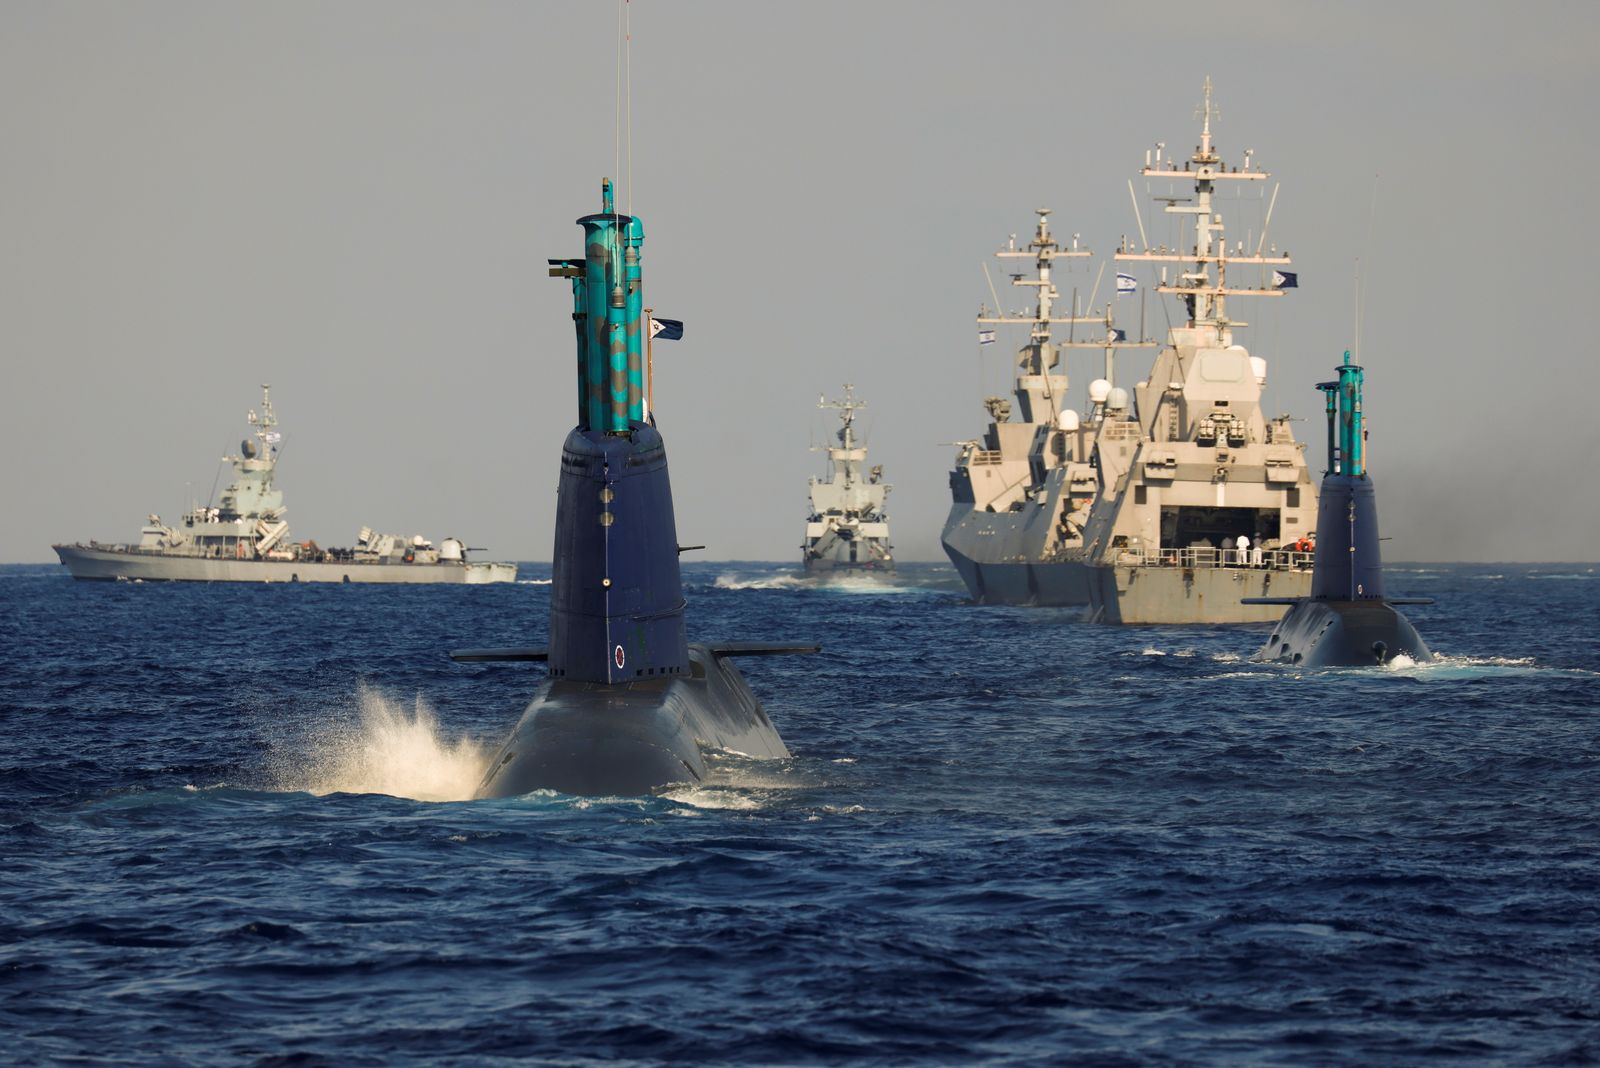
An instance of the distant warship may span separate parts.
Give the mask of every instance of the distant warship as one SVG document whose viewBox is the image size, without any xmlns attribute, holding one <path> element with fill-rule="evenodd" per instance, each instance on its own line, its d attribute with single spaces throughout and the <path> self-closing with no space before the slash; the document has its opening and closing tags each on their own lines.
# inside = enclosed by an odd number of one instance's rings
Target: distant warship
<svg viewBox="0 0 1600 1068">
<path fill-rule="evenodd" d="M 267 385 L 263 385 L 262 410 L 248 413 L 252 434 L 241 442 L 239 455 L 222 458 L 233 466 L 233 475 L 217 506 L 195 506 L 184 514 L 178 527 L 165 526 L 158 515 L 150 515 L 138 545 L 90 543 L 51 546 L 76 579 L 169 581 L 397 583 L 453 583 L 476 584 L 514 581 L 517 569 L 512 563 L 469 563 L 465 544 L 451 536 L 436 546 L 426 538 L 378 534 L 363 526 L 353 548 L 321 548 L 313 541 L 295 543 L 290 537 L 282 491 L 273 485 L 281 437 Z"/>
<path fill-rule="evenodd" d="M 1224 300 L 1230 296 L 1280 296 L 1298 280 L 1275 247 L 1228 251 L 1212 194 L 1218 182 L 1260 182 L 1269 177 L 1246 156 L 1242 167 L 1226 168 L 1211 145 L 1211 85 L 1207 79 L 1200 144 L 1181 169 L 1157 148 L 1142 170 L 1144 177 L 1193 183 L 1194 196 L 1162 196 L 1167 214 L 1193 217 L 1194 245 L 1187 250 L 1122 246 L 1116 261 L 1183 265 L 1170 283 L 1164 266 L 1156 291 L 1181 297 L 1188 321 L 1172 330 L 1148 377 L 1130 391 L 1115 384 L 1114 357 L 1119 348 L 1139 346 L 1114 326 L 1109 304 L 1102 316 L 1054 316 L 1053 260 L 1090 255 L 1086 249 L 1062 248 L 1048 230 L 1048 209 L 1040 209 L 1035 235 L 1027 248 L 1007 247 L 998 257 L 1033 259 L 1036 277 L 1013 274 L 1013 284 L 1037 291 L 1033 315 L 979 311 L 980 343 L 993 340 L 992 324 L 1028 324 L 1031 336 L 1018 355 L 1014 410 L 1010 398 L 987 398 L 991 422 L 983 438 L 962 444 L 950 480 L 953 502 L 941 540 L 974 600 L 984 603 L 1083 607 L 1089 619 L 1123 624 L 1269 621 L 1272 609 L 1245 601 L 1246 596 L 1302 596 L 1310 587 L 1311 557 L 1290 547 L 1317 522 L 1314 486 L 1287 416 L 1265 419 L 1260 405 L 1267 364 L 1235 342 Z M 1060 369 L 1062 349 L 1104 349 L 1104 376 L 1090 383 L 1085 413 L 1066 407 L 1068 378 Z M 1092 323 L 1104 327 L 1104 339 L 1053 341 L 1052 324 Z M 1227 278 L 1231 265 L 1271 271 L 1271 284 L 1249 288 Z M 1119 293 L 1138 288 L 1135 276 L 1118 274 Z"/>
<path fill-rule="evenodd" d="M 1316 562 L 1309 598 L 1257 598 L 1252 604 L 1291 606 L 1254 659 L 1308 667 L 1348 667 L 1381 665 L 1403 655 L 1414 661 L 1431 661 L 1434 656 L 1411 624 L 1394 606 L 1433 603 L 1429 598 L 1386 598 L 1382 570 L 1374 486 L 1364 463 L 1366 434 L 1363 419 L 1363 371 L 1346 352 L 1336 380 L 1317 384 L 1326 397 L 1328 465 L 1321 486 Z"/>
<path fill-rule="evenodd" d="M 802 549 L 805 570 L 815 573 L 838 571 L 892 571 L 894 564 L 884 503 L 892 486 L 882 482 L 883 469 L 880 464 L 863 473 L 867 449 L 856 441 L 853 430 L 854 413 L 867 405 L 853 396 L 853 385 L 846 384 L 844 399 L 831 402 L 819 397 L 818 408 L 839 410 L 842 426 L 837 432 L 838 445 L 826 447 L 831 469 L 826 479 L 810 479 L 810 509 Z"/>
<path fill-rule="evenodd" d="M 561 457 L 551 595 L 549 648 L 466 650 L 450 654 L 457 660 L 546 662 L 546 677 L 510 737 L 492 761 L 477 796 L 506 798 L 545 788 L 578 795 L 639 795 L 673 783 L 701 781 L 707 773 L 704 748 L 714 747 L 759 757 L 787 757 L 788 749 L 730 658 L 816 651 L 815 645 L 745 643 L 691 644 L 686 641 L 678 546 L 664 444 L 650 404 L 649 364 L 640 343 L 656 325 L 642 306 L 642 222 L 635 216 L 616 212 L 610 180 L 603 182 L 602 212 L 578 219 L 585 232 L 585 256 L 551 261 L 551 275 L 572 280 L 576 332 L 578 424 L 566 438 Z"/>
</svg>

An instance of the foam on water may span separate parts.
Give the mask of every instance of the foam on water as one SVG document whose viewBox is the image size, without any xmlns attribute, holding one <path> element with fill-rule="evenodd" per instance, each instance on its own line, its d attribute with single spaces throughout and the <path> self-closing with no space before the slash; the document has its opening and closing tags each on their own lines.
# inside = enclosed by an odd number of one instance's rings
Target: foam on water
<svg viewBox="0 0 1600 1068">
<path fill-rule="evenodd" d="M 435 713 L 419 695 L 411 708 L 363 684 L 358 693 L 356 716 L 340 715 L 314 726 L 305 740 L 306 751 L 296 759 L 282 760 L 274 778 L 278 789 L 325 795 L 335 793 L 382 794 L 425 801 L 458 801 L 472 799 L 493 752 L 477 740 L 469 738 L 450 739 L 441 732 Z"/>
<path fill-rule="evenodd" d="M 836 594 L 902 595 L 945 591 L 943 587 L 936 587 L 902 572 L 809 574 L 797 571 L 784 570 L 763 572 L 723 572 L 716 577 L 712 585 L 720 590 L 807 590 Z"/>
<path fill-rule="evenodd" d="M 740 590 L 794 589 L 811 585 L 802 577 L 791 574 L 770 574 L 757 577 L 742 577 L 736 573 L 724 573 L 715 579 L 714 586 L 719 589 Z"/>
</svg>

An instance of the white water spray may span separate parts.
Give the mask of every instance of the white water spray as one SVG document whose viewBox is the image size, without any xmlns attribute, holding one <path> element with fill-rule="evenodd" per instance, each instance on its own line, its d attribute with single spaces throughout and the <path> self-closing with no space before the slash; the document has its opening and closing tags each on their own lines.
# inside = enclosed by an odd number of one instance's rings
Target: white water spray
<svg viewBox="0 0 1600 1068">
<path fill-rule="evenodd" d="M 435 714 L 419 696 L 411 709 L 363 685 L 358 696 L 359 719 L 324 723 L 306 739 L 303 757 L 291 767 L 281 767 L 276 777 L 279 789 L 309 792 L 320 796 L 336 792 L 380 794 L 426 801 L 455 801 L 472 799 L 493 753 L 472 738 L 449 739 L 442 734 Z"/>
</svg>

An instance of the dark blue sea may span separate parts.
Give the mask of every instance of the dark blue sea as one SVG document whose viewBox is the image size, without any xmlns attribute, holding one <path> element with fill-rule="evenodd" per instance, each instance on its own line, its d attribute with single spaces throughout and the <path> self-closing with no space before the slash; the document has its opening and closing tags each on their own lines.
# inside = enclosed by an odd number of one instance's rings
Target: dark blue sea
<svg viewBox="0 0 1600 1068">
<path fill-rule="evenodd" d="M 538 681 L 537 666 L 452 664 L 447 649 L 544 642 L 548 567 L 528 566 L 519 585 L 477 588 L 78 583 L 57 566 L 0 567 L 0 1059 L 7 1063 L 341 1065 L 556 1063 L 1402 1064 L 1424 1062 L 1586 1065 L 1600 1060 L 1600 575 L 1596 565 L 1391 567 L 1391 592 L 1439 598 L 1408 612 L 1443 661 L 1397 669 L 1310 673 L 1248 663 L 1261 628 L 1088 626 L 1067 612 L 970 606 L 949 568 L 910 565 L 891 583 L 805 584 L 780 564 L 689 566 L 690 635 L 704 639 L 820 639 L 822 655 L 747 661 L 746 673 L 796 756 L 782 763 L 719 755 L 713 783 L 655 798 L 463 800 Z"/>
</svg>

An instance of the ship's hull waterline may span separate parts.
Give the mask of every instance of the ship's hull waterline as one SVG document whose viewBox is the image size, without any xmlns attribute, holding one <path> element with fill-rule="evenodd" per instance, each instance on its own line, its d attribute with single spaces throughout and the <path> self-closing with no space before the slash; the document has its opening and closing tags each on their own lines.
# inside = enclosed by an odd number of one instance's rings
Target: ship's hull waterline
<svg viewBox="0 0 1600 1068">
<path fill-rule="evenodd" d="M 518 571 L 513 563 L 460 563 L 410 564 L 252 560 L 178 556 L 56 544 L 54 550 L 75 579 L 90 580 L 232 582 L 278 583 L 301 582 L 402 584 L 480 584 L 513 582 Z"/>
<path fill-rule="evenodd" d="M 1232 567 L 1190 567 L 1042 559 L 1022 546 L 1020 533 L 996 529 L 996 516 L 986 514 L 976 526 L 953 517 L 941 542 L 974 601 L 983 604 L 1083 608 L 1087 620 L 1106 623 L 1155 624 L 1256 623 L 1277 621 L 1282 607 L 1239 603 L 1245 597 L 1304 597 L 1310 593 L 1311 571 L 1300 569 Z M 981 548 L 963 543 L 982 542 Z"/>
</svg>

